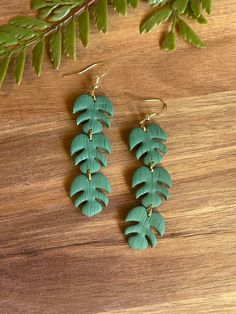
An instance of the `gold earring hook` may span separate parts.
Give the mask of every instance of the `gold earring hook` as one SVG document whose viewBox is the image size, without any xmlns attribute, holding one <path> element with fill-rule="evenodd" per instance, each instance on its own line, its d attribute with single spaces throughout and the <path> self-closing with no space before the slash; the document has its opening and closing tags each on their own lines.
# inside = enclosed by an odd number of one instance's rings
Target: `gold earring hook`
<svg viewBox="0 0 236 314">
<path fill-rule="evenodd" d="M 100 62 L 97 62 L 92 64 L 78 72 L 74 72 L 66 74 L 63 75 L 63 77 L 69 76 L 74 74 L 78 74 L 81 75 L 85 73 L 91 69 L 98 66 L 102 66 L 104 70 L 100 75 L 95 75 L 95 78 L 93 82 L 93 86 L 92 91 L 89 93 L 96 101 L 95 92 L 98 89 L 100 80 L 102 78 L 106 75 L 107 71 L 107 67 L 104 63 Z"/>
<path fill-rule="evenodd" d="M 135 100 L 146 102 L 160 102 L 162 105 L 162 110 L 158 113 L 154 113 L 156 112 L 146 115 L 145 118 L 141 121 L 139 123 L 140 125 L 146 133 L 146 131 L 145 122 L 150 120 L 151 118 L 163 115 L 164 114 L 165 114 L 168 108 L 166 103 L 160 98 L 147 98 L 149 99 L 142 98 L 138 96 L 135 96 L 131 94 L 127 93 L 124 93 L 128 96 L 134 99 Z"/>
</svg>

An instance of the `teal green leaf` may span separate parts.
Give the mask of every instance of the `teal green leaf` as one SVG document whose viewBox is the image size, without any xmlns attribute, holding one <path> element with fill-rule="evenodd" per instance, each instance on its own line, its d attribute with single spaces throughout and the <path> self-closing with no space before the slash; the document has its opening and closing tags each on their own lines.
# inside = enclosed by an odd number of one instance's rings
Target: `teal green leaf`
<svg viewBox="0 0 236 314">
<path fill-rule="evenodd" d="M 137 147 L 136 156 L 137 159 L 144 157 L 144 162 L 148 167 L 152 163 L 156 165 L 163 159 L 162 155 L 167 153 L 166 145 L 161 142 L 166 141 L 167 137 L 165 132 L 160 126 L 155 124 L 152 124 L 147 127 L 146 132 L 141 128 L 134 128 L 129 135 L 129 139 L 130 151 Z"/>
<path fill-rule="evenodd" d="M 1 87 L 6 75 L 10 61 L 11 57 L 9 53 L 1 62 L 0 65 L 0 87 Z"/>
<path fill-rule="evenodd" d="M 126 228 L 124 234 L 129 236 L 128 240 L 129 246 L 133 249 L 144 249 L 148 248 L 150 242 L 151 247 L 155 247 L 157 244 L 157 239 L 154 233 L 151 228 L 155 229 L 162 237 L 165 232 L 165 223 L 164 219 L 159 212 L 153 212 L 150 217 L 148 217 L 146 208 L 142 206 L 139 206 L 132 209 L 128 214 L 125 220 L 127 222 L 137 222 L 137 224 L 131 225 Z"/>
<path fill-rule="evenodd" d="M 41 39 L 33 49 L 32 52 L 32 64 L 35 71 L 37 75 L 38 76 L 42 75 L 41 74 L 42 67 L 44 54 L 45 50 L 45 40 L 43 39 Z"/>
<path fill-rule="evenodd" d="M 140 31 L 141 33 L 146 32 L 146 33 L 151 31 L 154 27 L 168 20 L 171 15 L 173 12 L 174 11 L 170 8 L 166 7 L 160 9 L 146 19 L 140 26 Z"/>
<path fill-rule="evenodd" d="M 60 30 L 59 30 L 51 36 L 49 42 L 49 48 L 51 60 L 53 64 L 54 68 L 58 69 L 60 65 L 61 61 L 62 40 L 62 35 Z"/>
<path fill-rule="evenodd" d="M 15 77 L 16 81 L 18 85 L 20 84 L 23 76 L 25 64 L 26 58 L 26 47 L 24 47 L 21 52 L 17 58 L 15 66 L 15 71 L 14 69 Z"/>
<path fill-rule="evenodd" d="M 75 158 L 75 165 L 80 164 L 80 168 L 82 173 L 87 174 L 88 169 L 92 174 L 100 170 L 101 165 L 105 166 L 107 165 L 107 161 L 105 157 L 102 153 L 103 152 L 111 153 L 111 146 L 109 141 L 105 135 L 99 133 L 92 136 L 92 141 L 90 141 L 87 134 L 80 134 L 75 137 L 72 142 L 71 147 L 71 155 L 77 154 Z"/>
<path fill-rule="evenodd" d="M 139 1 L 140 0 L 127 0 L 127 4 L 133 8 L 134 9 L 136 9 L 138 7 Z"/>
<path fill-rule="evenodd" d="M 108 28 L 108 9 L 107 0 L 100 0 L 99 2 L 94 5 L 92 13 L 95 21 L 95 23 L 99 31 L 101 31 L 104 33 L 106 33 Z"/>
<path fill-rule="evenodd" d="M 181 35 L 185 40 L 198 48 L 205 48 L 205 45 L 195 32 L 194 32 L 183 20 L 179 19 L 178 20 L 179 31 Z"/>
<path fill-rule="evenodd" d="M 54 10 L 60 5 L 55 5 L 53 6 L 47 6 L 41 9 L 40 10 L 38 14 L 38 17 L 41 19 L 46 19 L 51 15 L 53 15 Z M 57 21 L 57 18 L 56 19 Z"/>
<path fill-rule="evenodd" d="M 12 35 L 5 32 L 0 32 L 0 45 L 4 47 L 13 46 L 11 45 L 16 45 L 18 42 Z"/>
<path fill-rule="evenodd" d="M 175 0 L 173 4 L 172 3 L 172 7 L 175 11 L 176 10 L 180 13 L 184 13 L 185 10 L 188 4 L 189 0 Z"/>
<path fill-rule="evenodd" d="M 76 21 L 74 16 L 71 21 L 65 26 L 63 34 L 63 47 L 65 55 L 73 58 L 75 62 L 76 58 Z"/>
<path fill-rule="evenodd" d="M 42 31 L 46 29 L 51 25 L 47 23 L 46 22 L 35 18 L 29 17 L 18 17 L 11 20 L 10 23 L 11 24 L 18 27 L 27 28 L 31 29 L 35 31 Z"/>
<path fill-rule="evenodd" d="M 127 13 L 127 0 L 112 0 L 113 7 L 116 12 L 121 15 L 125 16 Z"/>
<path fill-rule="evenodd" d="M 113 116 L 113 109 L 112 104 L 109 99 L 105 96 L 97 96 L 95 102 L 92 96 L 86 95 L 82 95 L 77 98 L 73 108 L 73 113 L 80 113 L 76 121 L 78 126 L 84 122 L 83 130 L 87 135 L 91 129 L 92 130 L 92 134 L 99 133 L 103 130 L 102 123 L 104 123 L 108 128 L 110 125 L 110 121 L 109 116 Z"/>
<path fill-rule="evenodd" d="M 167 200 L 169 197 L 169 193 L 166 187 L 172 187 L 172 182 L 170 176 L 167 170 L 161 167 L 156 167 L 152 173 L 147 167 L 142 167 L 137 169 L 134 174 L 132 180 L 132 188 L 136 187 L 141 184 L 143 185 L 136 190 L 136 198 L 142 197 L 141 204 L 147 208 L 150 206 L 155 207 L 162 205 L 162 196 Z"/>
<path fill-rule="evenodd" d="M 205 11 L 209 14 L 211 13 L 211 11 L 212 1 L 210 0 L 202 0 L 202 6 Z"/>
<path fill-rule="evenodd" d="M 0 32 L 4 32 L 7 33 L 16 39 L 22 41 L 27 41 L 35 37 L 36 35 L 37 34 L 33 31 L 29 29 L 25 28 L 17 27 L 13 25 L 7 24 L 3 25 L 0 25 Z"/>
<path fill-rule="evenodd" d="M 201 13 L 201 5 L 199 0 L 192 0 L 191 3 L 191 8 L 193 12 L 196 17 L 200 17 Z"/>
<path fill-rule="evenodd" d="M 110 184 L 105 176 L 99 173 L 92 175 L 91 182 L 86 175 L 81 175 L 76 177 L 72 183 L 70 190 L 70 196 L 72 197 L 79 193 L 79 195 L 75 201 L 75 207 L 81 206 L 81 209 L 84 215 L 90 217 L 95 215 L 102 211 L 103 205 L 107 206 L 109 201 L 107 196 L 102 192 L 103 190 L 109 193 L 111 192 Z"/>
<path fill-rule="evenodd" d="M 162 49 L 169 51 L 174 51 L 176 48 L 176 37 L 174 32 L 172 31 L 170 31 L 164 39 L 161 45 Z"/>
<path fill-rule="evenodd" d="M 57 22 L 65 18 L 71 11 L 77 5 L 66 5 L 62 6 L 59 6 L 55 8 L 52 12 L 53 13 L 49 15 L 48 20 L 51 22 Z"/>
<path fill-rule="evenodd" d="M 87 8 L 81 15 L 79 15 L 78 19 L 79 33 L 79 37 L 85 48 L 86 47 L 88 46 L 89 34 L 90 23 L 89 22 L 89 12 Z"/>
</svg>

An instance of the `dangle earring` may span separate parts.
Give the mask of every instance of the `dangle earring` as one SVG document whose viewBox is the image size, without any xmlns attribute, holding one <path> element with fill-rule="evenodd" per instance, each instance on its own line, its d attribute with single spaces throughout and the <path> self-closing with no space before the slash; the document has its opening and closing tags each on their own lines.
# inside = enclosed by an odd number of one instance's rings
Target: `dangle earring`
<svg viewBox="0 0 236 314">
<path fill-rule="evenodd" d="M 111 146 L 107 137 L 102 133 L 104 124 L 108 128 L 110 125 L 110 117 L 114 113 L 111 101 L 105 96 L 96 96 L 96 90 L 98 89 L 100 80 L 106 73 L 107 67 L 102 63 L 95 63 L 76 74 L 82 74 L 97 66 L 101 66 L 104 68 L 104 72 L 100 75 L 95 76 L 94 84 L 91 90 L 88 94 L 84 94 L 78 97 L 74 104 L 73 111 L 74 114 L 79 114 L 76 120 L 77 125 L 83 125 L 82 127 L 83 133 L 80 134 L 74 137 L 71 144 L 71 156 L 74 156 L 75 165 L 79 165 L 82 174 L 75 177 L 71 185 L 70 192 L 71 197 L 76 197 L 74 203 L 75 207 L 80 206 L 82 213 L 86 216 L 90 217 L 95 215 L 102 211 L 103 207 L 108 205 L 109 199 L 104 193 L 104 191 L 110 193 L 111 191 L 110 184 L 106 176 L 98 172 L 102 166 L 107 166 L 107 161 L 103 153 L 111 153 Z M 63 76 L 67 76 L 76 73 L 71 73 Z"/>
<path fill-rule="evenodd" d="M 143 99 L 144 102 L 159 101 L 163 106 L 163 112 L 158 114 L 154 113 L 148 115 L 139 123 L 140 127 L 134 128 L 129 135 L 129 142 L 130 150 L 136 149 L 136 158 L 138 159 L 142 158 L 145 165 L 134 172 L 132 179 L 132 187 L 137 188 L 135 193 L 136 199 L 141 198 L 141 205 L 135 207 L 127 214 L 125 221 L 128 222 L 137 222 L 125 228 L 124 234 L 128 236 L 128 244 L 133 249 L 144 249 L 148 248 L 149 244 L 154 248 L 157 244 L 157 238 L 152 230 L 153 228 L 163 237 L 165 230 L 165 221 L 159 212 L 155 211 L 155 208 L 159 207 L 162 203 L 162 198 L 167 200 L 169 196 L 168 188 L 172 186 L 171 178 L 167 170 L 158 165 L 163 160 L 163 155 L 167 153 L 167 146 L 162 142 L 167 140 L 166 132 L 157 124 L 152 124 L 146 125 L 146 122 L 152 118 L 162 115 L 167 109 L 167 105 L 161 99 L 157 98 L 155 99 Z"/>
</svg>

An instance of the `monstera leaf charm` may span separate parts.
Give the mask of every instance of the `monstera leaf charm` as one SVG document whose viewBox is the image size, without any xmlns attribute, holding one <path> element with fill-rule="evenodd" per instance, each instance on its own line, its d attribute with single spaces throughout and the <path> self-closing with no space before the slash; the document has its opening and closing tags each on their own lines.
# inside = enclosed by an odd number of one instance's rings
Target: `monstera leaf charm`
<svg viewBox="0 0 236 314">
<path fill-rule="evenodd" d="M 136 155 L 137 159 L 144 157 L 144 162 L 148 167 L 152 162 L 154 167 L 156 165 L 163 159 L 163 155 L 167 153 L 167 149 L 166 145 L 161 142 L 166 141 L 167 137 L 164 131 L 159 125 L 151 124 L 146 129 L 146 131 L 141 128 L 136 128 L 132 130 L 130 134 L 129 139 L 130 151 L 137 147 Z"/>
<path fill-rule="evenodd" d="M 133 188 L 142 184 L 140 188 L 136 190 L 136 198 L 142 197 L 141 202 L 143 206 L 147 207 L 156 207 L 161 205 L 162 201 L 161 197 L 164 197 L 167 201 L 169 197 L 169 193 L 166 187 L 172 187 L 172 182 L 169 173 L 165 169 L 160 167 L 154 168 L 152 173 L 147 167 L 143 167 L 136 170 L 133 176 L 132 183 Z"/>
<path fill-rule="evenodd" d="M 113 116 L 113 108 L 111 103 L 109 99 L 105 96 L 96 96 L 96 101 L 92 96 L 88 95 L 80 95 L 74 104 L 73 113 L 80 113 L 76 121 L 78 126 L 79 125 L 84 122 L 83 129 L 84 133 L 89 134 L 90 130 L 92 134 L 95 134 L 101 132 L 103 128 L 102 123 L 104 123 L 106 127 L 110 127 L 110 120 L 109 116 Z"/>
<path fill-rule="evenodd" d="M 159 213 L 155 212 L 148 216 L 146 208 L 142 206 L 139 206 L 132 209 L 128 214 L 125 220 L 127 222 L 137 222 L 137 224 L 126 227 L 124 234 L 127 235 L 132 235 L 128 238 L 128 242 L 131 248 L 136 249 L 144 249 L 148 248 L 149 244 L 153 247 L 155 247 L 157 243 L 157 239 L 154 233 L 151 228 L 155 229 L 162 237 L 165 231 L 165 223 L 163 217 Z"/>
<path fill-rule="evenodd" d="M 91 181 L 90 181 L 86 175 L 81 175 L 76 177 L 72 183 L 70 191 L 70 196 L 72 197 L 78 193 L 81 194 L 76 198 L 75 203 L 75 208 L 81 205 L 81 209 L 84 215 L 89 217 L 93 216 L 102 211 L 102 203 L 106 206 L 108 205 L 109 199 L 101 190 L 104 190 L 109 193 L 111 192 L 110 184 L 105 176 L 99 173 L 93 175 Z"/>
<path fill-rule="evenodd" d="M 71 147 L 71 155 L 78 153 L 75 159 L 75 165 L 80 164 L 80 168 L 82 173 L 87 174 L 88 170 L 90 170 L 92 174 L 100 170 L 101 164 L 106 167 L 107 163 L 106 157 L 101 153 L 103 151 L 111 154 L 111 146 L 106 136 L 98 133 L 92 136 L 92 143 L 86 134 L 80 134 L 75 137 L 72 142 Z"/>
</svg>

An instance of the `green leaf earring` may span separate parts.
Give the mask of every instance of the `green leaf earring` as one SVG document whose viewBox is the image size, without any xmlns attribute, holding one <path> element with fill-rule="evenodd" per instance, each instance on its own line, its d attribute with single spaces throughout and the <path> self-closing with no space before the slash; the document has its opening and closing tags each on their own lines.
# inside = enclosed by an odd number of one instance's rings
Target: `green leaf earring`
<svg viewBox="0 0 236 314">
<path fill-rule="evenodd" d="M 132 130 L 129 136 L 129 142 L 130 150 L 136 150 L 136 159 L 142 159 L 145 166 L 143 166 L 135 171 L 132 178 L 132 187 L 137 189 L 135 190 L 136 199 L 140 199 L 141 205 L 135 207 L 127 214 L 125 221 L 132 224 L 125 228 L 124 234 L 128 237 L 128 244 L 133 249 L 145 249 L 150 246 L 154 248 L 157 244 L 157 238 L 154 232 L 156 232 L 163 236 L 165 232 L 165 220 L 159 212 L 154 210 L 162 204 L 163 199 L 167 200 L 169 197 L 169 193 L 168 189 L 172 186 L 171 178 L 167 170 L 159 165 L 167 151 L 167 148 L 164 142 L 167 140 L 166 132 L 157 124 L 149 124 L 147 127 L 145 123 L 158 114 L 154 113 L 149 115 L 148 115 L 139 123 L 141 127 L 137 127 Z M 161 99 L 157 98 L 158 99 L 147 99 L 143 101 L 160 101 L 163 105 L 163 110 L 167 110 L 167 106 Z"/>
<path fill-rule="evenodd" d="M 101 168 L 103 166 L 107 166 L 107 160 L 103 153 L 111 153 L 111 146 L 109 140 L 102 132 L 104 126 L 109 127 L 110 125 L 110 118 L 114 113 L 113 107 L 111 101 L 105 96 L 96 96 L 95 93 L 98 88 L 100 79 L 106 74 L 106 66 L 102 63 L 94 63 L 77 74 L 82 74 L 96 66 L 103 66 L 105 69 L 103 73 L 95 77 L 94 85 L 92 91 L 87 94 L 80 95 L 74 103 L 73 112 L 74 114 L 78 114 L 76 121 L 77 125 L 82 125 L 83 133 L 80 134 L 74 137 L 71 144 L 71 154 L 74 158 L 75 164 L 79 166 L 82 174 L 76 177 L 71 184 L 70 192 L 70 196 L 75 199 L 74 203 L 75 207 L 80 206 L 82 213 L 86 216 L 90 217 L 95 215 L 102 211 L 103 207 L 108 205 L 109 200 L 105 193 L 105 192 L 110 193 L 111 189 L 108 179 L 101 173 L 97 173 Z"/>
</svg>

